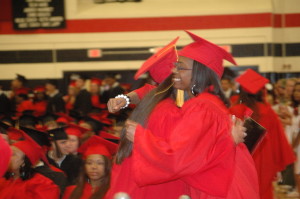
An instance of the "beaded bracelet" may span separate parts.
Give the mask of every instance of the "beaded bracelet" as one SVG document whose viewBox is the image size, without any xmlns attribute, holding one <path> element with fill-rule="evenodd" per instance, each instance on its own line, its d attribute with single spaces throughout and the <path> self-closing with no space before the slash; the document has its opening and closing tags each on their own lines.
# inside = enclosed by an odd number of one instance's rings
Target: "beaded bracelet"
<svg viewBox="0 0 300 199">
<path fill-rule="evenodd" d="M 120 108 L 123 109 L 127 108 L 130 103 L 130 99 L 127 95 L 121 94 L 119 95 L 118 95 L 114 98 L 122 98 L 126 100 L 126 104 L 122 107 Z"/>
</svg>

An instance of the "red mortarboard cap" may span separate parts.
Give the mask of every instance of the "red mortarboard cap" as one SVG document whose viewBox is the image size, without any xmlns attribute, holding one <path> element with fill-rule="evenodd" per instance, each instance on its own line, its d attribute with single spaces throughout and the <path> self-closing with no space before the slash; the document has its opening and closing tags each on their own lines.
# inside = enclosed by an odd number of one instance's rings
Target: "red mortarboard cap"
<svg viewBox="0 0 300 199">
<path fill-rule="evenodd" d="M 100 131 L 99 134 L 99 136 L 111 142 L 113 142 L 117 144 L 119 143 L 120 139 L 120 138 L 113 135 L 104 131 Z"/>
<path fill-rule="evenodd" d="M 4 176 L 3 175 L 6 171 L 8 167 L 9 163 L 12 153 L 12 152 L 8 143 L 0 136 L 0 149 L 1 153 L 0 160 L 0 177 Z"/>
<path fill-rule="evenodd" d="M 38 86 L 33 89 L 34 93 L 43 92 L 45 92 L 45 87 L 43 86 Z"/>
<path fill-rule="evenodd" d="M 69 83 L 69 87 L 76 87 L 76 81 L 72 81 Z"/>
<path fill-rule="evenodd" d="M 253 70 L 251 69 L 247 69 L 244 73 L 237 78 L 236 79 L 235 81 L 238 82 L 245 91 L 251 93 L 251 94 L 255 94 L 265 86 L 265 84 L 269 82 L 270 81 Z"/>
<path fill-rule="evenodd" d="M 231 54 L 226 51 L 222 48 L 196 35 L 188 31 L 186 31 L 189 35 L 194 41 L 194 42 L 186 46 L 180 51 L 179 52 L 179 56 L 183 56 L 197 61 L 203 64 L 211 69 L 221 78 L 222 75 L 224 70 L 223 63 L 223 59 L 224 59 L 230 62 L 235 65 L 237 65 Z"/>
<path fill-rule="evenodd" d="M 81 136 L 83 133 L 83 131 L 79 130 L 79 128 L 68 126 L 70 127 L 66 127 L 65 130 L 65 132 L 69 135 L 74 135 L 78 137 L 82 137 Z"/>
<path fill-rule="evenodd" d="M 55 114 L 58 116 L 59 116 L 56 120 L 56 122 L 60 122 L 62 123 L 69 124 L 70 122 L 74 122 L 75 120 L 75 119 L 64 113 L 60 112 Z"/>
<path fill-rule="evenodd" d="M 20 88 L 15 91 L 16 95 L 28 95 L 29 91 L 30 90 L 24 87 L 22 88 Z"/>
<path fill-rule="evenodd" d="M 87 141 L 82 144 L 78 150 L 78 152 L 83 154 L 83 158 L 86 159 L 88 155 L 97 154 L 106 156 L 109 158 L 110 158 L 116 153 L 118 146 L 117 144 L 110 142 L 98 136 L 97 136 L 93 135 L 95 136 L 90 137 Z"/>
<path fill-rule="evenodd" d="M 178 56 L 177 55 L 176 47 L 176 43 L 179 38 L 180 37 L 177 37 L 171 42 L 160 50 L 145 61 L 141 67 L 137 72 L 133 78 L 137 79 L 143 74 L 148 71 L 153 79 L 158 83 L 160 83 L 164 81 L 172 72 L 173 66 L 174 68 L 173 63 L 177 61 Z"/>
<path fill-rule="evenodd" d="M 102 80 L 98 78 L 91 78 L 91 82 L 90 83 L 96 84 L 100 86 L 101 84 L 102 86 Z"/>
<path fill-rule="evenodd" d="M 23 137 L 24 135 L 25 140 L 19 141 L 13 144 L 12 146 L 14 146 L 21 150 L 29 159 L 32 165 L 35 165 L 38 161 L 38 160 L 42 159 L 47 162 L 46 157 L 45 159 L 44 151 L 43 151 L 41 146 L 40 146 L 34 141 L 26 134 L 23 132 L 22 131 Z"/>
</svg>

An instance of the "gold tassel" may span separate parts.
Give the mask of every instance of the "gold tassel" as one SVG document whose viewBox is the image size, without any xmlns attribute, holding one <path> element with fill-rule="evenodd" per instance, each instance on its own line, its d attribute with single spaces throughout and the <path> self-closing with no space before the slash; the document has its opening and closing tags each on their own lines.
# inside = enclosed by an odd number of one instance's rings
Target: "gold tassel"
<svg viewBox="0 0 300 199">
<path fill-rule="evenodd" d="M 179 89 L 177 89 L 176 101 L 176 105 L 179 107 L 182 107 L 184 103 L 184 91 Z"/>
</svg>

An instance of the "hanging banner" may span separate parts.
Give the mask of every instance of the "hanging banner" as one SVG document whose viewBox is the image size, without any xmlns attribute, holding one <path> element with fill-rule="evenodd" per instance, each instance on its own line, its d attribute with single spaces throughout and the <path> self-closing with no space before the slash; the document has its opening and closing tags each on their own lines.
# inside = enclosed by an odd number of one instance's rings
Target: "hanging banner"
<svg viewBox="0 0 300 199">
<path fill-rule="evenodd" d="M 33 29 L 53 29 L 64 28 L 65 26 L 64 0 L 12 0 L 13 19 L 13 23 L 14 29 L 18 30 Z"/>
</svg>

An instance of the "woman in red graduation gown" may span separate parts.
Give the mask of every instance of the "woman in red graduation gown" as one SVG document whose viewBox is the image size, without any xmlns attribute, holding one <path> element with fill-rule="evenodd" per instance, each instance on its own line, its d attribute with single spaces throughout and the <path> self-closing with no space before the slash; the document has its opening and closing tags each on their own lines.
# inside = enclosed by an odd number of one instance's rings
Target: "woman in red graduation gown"
<svg viewBox="0 0 300 199">
<path fill-rule="evenodd" d="M 77 184 L 72 186 L 68 186 L 62 199 L 99 199 L 103 198 L 109 188 L 110 184 L 111 158 L 112 154 L 116 153 L 117 145 L 97 136 L 93 136 L 88 140 L 80 147 L 78 151 L 83 154 L 84 164 L 82 168 L 80 176 Z"/>
<path fill-rule="evenodd" d="M 47 106 L 47 102 L 45 90 L 45 87 L 41 86 L 37 86 L 39 87 L 34 88 L 34 103 L 33 101 L 34 109 L 34 116 L 38 117 L 44 115 L 45 115 Z"/>
<path fill-rule="evenodd" d="M 236 146 L 231 136 L 231 122 L 228 111 L 221 99 L 226 99 L 221 91 L 217 75 L 221 76 L 223 69 L 222 60 L 226 59 L 234 62 L 229 54 L 213 44 L 197 37 L 195 42 L 185 47 L 182 51 L 174 75 L 170 77 L 143 99 L 129 118 L 135 121 L 128 121 L 126 127 L 126 137 L 135 144 L 125 143 L 123 132 L 120 149 L 117 155 L 117 163 L 114 167 L 112 174 L 112 183 L 107 198 L 112 198 L 116 192 L 127 192 L 132 199 L 144 198 L 177 198 L 182 194 L 188 195 L 192 198 L 208 199 L 213 198 L 247 198 L 251 199 L 258 198 L 258 189 L 256 173 L 254 164 L 249 153 L 243 144 Z M 171 80 L 175 89 L 185 90 L 187 100 L 180 110 L 175 104 Z M 211 84 L 215 87 L 210 88 Z M 131 155 L 132 146 L 133 150 Z"/>
<path fill-rule="evenodd" d="M 51 180 L 35 171 L 34 167 L 40 159 L 44 157 L 42 152 L 42 148 L 33 141 L 26 139 L 27 140 L 20 141 L 13 144 L 12 147 L 13 154 L 10 163 L 10 167 L 4 178 L 0 179 L 0 198 L 11 199 L 18 199 L 22 198 L 27 199 L 59 199 L 60 192 L 58 186 L 54 184 Z"/>
<path fill-rule="evenodd" d="M 262 89 L 268 80 L 249 68 L 245 73 L 235 80 L 241 84 L 239 99 L 242 103 L 241 104 L 237 104 L 230 108 L 230 112 L 243 120 L 244 113 L 249 106 L 253 111 L 252 118 L 264 127 L 265 127 L 267 132 L 265 137 L 259 145 L 253 154 L 253 157 L 258 174 L 260 190 L 260 199 L 273 199 L 273 188 L 272 183 L 275 179 L 277 172 L 284 170 L 287 166 L 295 161 L 295 157 L 292 149 L 288 143 L 285 135 L 284 130 L 278 117 L 269 104 L 265 102 Z"/>
</svg>

